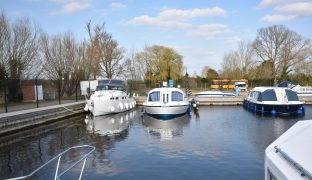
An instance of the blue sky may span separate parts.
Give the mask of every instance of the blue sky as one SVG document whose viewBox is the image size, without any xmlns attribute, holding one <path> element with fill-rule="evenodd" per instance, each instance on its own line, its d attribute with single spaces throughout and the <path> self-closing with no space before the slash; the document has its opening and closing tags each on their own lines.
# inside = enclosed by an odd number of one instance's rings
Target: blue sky
<svg viewBox="0 0 312 180">
<path fill-rule="evenodd" d="M 312 35 L 312 0 L 250 0 L 246 1 L 238 0 L 234 1 L 228 0 L 157 0 L 153 1 L 135 0 L 117 0 L 115 1 L 103 0 L 1 0 L 0 4 L 0 8 L 7 16 L 11 20 L 24 16 L 28 17 L 34 22 L 38 24 L 49 34 L 56 34 L 70 31 L 80 40 L 86 37 L 85 24 L 90 20 L 95 24 L 105 22 L 107 31 L 111 33 L 121 46 L 125 48 L 128 53 L 141 50 L 148 45 L 163 45 L 174 49 L 184 57 L 183 60 L 189 74 L 195 73 L 200 74 L 203 66 L 209 66 L 217 70 L 221 69 L 221 64 L 224 53 L 235 50 L 239 41 L 243 40 L 247 42 L 251 41 L 256 37 L 258 28 L 267 27 L 274 24 L 282 24 L 307 38 L 311 39 Z"/>
</svg>

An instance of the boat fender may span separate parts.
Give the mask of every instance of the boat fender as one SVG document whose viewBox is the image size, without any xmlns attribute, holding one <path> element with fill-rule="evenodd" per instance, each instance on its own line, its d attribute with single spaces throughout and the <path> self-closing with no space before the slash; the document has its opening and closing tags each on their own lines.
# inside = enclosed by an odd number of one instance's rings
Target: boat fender
<svg viewBox="0 0 312 180">
<path fill-rule="evenodd" d="M 128 103 L 125 103 L 125 109 L 128 109 Z"/>
<path fill-rule="evenodd" d="M 123 110 L 123 104 L 121 103 L 119 103 L 120 110 Z"/>
<path fill-rule="evenodd" d="M 273 117 L 274 116 L 276 115 L 276 111 L 273 107 L 272 113 L 271 111 Z"/>
<path fill-rule="evenodd" d="M 111 111 L 114 112 L 115 110 L 115 108 L 113 107 L 111 107 Z"/>
<path fill-rule="evenodd" d="M 88 111 L 89 109 L 89 107 L 87 103 L 84 108 L 84 111 Z"/>
<path fill-rule="evenodd" d="M 264 106 L 262 104 L 261 112 L 264 113 Z"/>
</svg>

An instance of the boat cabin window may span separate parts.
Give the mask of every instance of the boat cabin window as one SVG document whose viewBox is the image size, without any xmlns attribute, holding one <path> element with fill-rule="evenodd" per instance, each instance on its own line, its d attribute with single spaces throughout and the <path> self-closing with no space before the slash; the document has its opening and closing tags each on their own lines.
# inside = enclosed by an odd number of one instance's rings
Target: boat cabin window
<svg viewBox="0 0 312 180">
<path fill-rule="evenodd" d="M 276 93 L 275 93 L 274 89 L 268 89 L 261 93 L 260 94 L 258 97 L 258 101 L 277 101 Z"/>
<path fill-rule="evenodd" d="M 287 97 L 288 101 L 299 101 L 298 97 L 296 92 L 295 92 L 291 90 L 287 89 L 285 90 Z"/>
<path fill-rule="evenodd" d="M 160 92 L 158 91 L 156 91 L 149 94 L 148 102 L 149 101 L 151 102 L 156 101 L 160 101 Z"/>
<path fill-rule="evenodd" d="M 172 91 L 171 100 L 172 101 L 183 101 L 183 94 L 180 92 L 176 91 Z"/>
<path fill-rule="evenodd" d="M 105 90 L 119 90 L 124 91 L 124 88 L 122 86 L 118 86 L 104 85 L 98 85 L 96 89 L 96 91 Z"/>
</svg>

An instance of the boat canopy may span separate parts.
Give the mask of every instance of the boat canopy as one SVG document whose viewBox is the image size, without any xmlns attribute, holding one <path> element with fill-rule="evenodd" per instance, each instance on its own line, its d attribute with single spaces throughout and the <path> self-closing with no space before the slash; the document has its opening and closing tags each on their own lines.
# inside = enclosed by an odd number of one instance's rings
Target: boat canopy
<svg viewBox="0 0 312 180">
<path fill-rule="evenodd" d="M 122 90 L 122 91 L 126 90 L 126 86 L 125 82 L 121 80 L 107 79 L 105 80 L 99 80 L 99 83 L 96 89 L 97 91 L 102 90 Z"/>
<path fill-rule="evenodd" d="M 277 101 L 277 97 L 276 92 L 275 90 L 278 88 L 271 87 L 273 88 L 263 87 L 256 87 L 258 88 L 254 88 L 250 93 L 249 97 L 253 98 L 251 99 L 256 99 L 256 100 L 261 102 L 264 101 Z M 285 88 L 281 88 L 285 90 L 285 94 L 287 98 L 288 101 L 299 101 L 298 94 L 290 89 Z"/>
</svg>

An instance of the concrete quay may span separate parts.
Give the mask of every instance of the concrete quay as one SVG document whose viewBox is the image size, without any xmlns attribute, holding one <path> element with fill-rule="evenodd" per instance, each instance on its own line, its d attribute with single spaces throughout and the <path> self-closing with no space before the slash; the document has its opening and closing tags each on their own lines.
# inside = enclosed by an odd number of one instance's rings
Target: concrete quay
<svg viewBox="0 0 312 180">
<path fill-rule="evenodd" d="M 239 96 L 237 97 L 201 97 L 197 99 L 200 106 L 209 106 L 216 105 L 223 106 L 238 105 L 242 105 L 243 103 L 244 96 Z M 146 97 L 142 96 L 138 97 L 135 97 L 136 102 L 137 106 L 142 106 L 144 101 L 146 100 Z M 300 100 L 304 102 L 308 105 L 312 105 L 312 97 L 308 97 L 308 96 L 306 97 L 299 97 L 299 101 Z M 191 101 L 192 97 L 188 100 Z"/>
<path fill-rule="evenodd" d="M 51 106 L 31 109 L 27 110 L 17 111 L 8 113 L 4 113 L 0 114 L 0 134 L 6 134 L 24 129 L 36 126 L 43 124 L 57 121 L 62 119 L 71 117 L 84 112 L 83 107 L 84 109 L 85 101 L 78 102 L 64 104 Z"/>
</svg>

